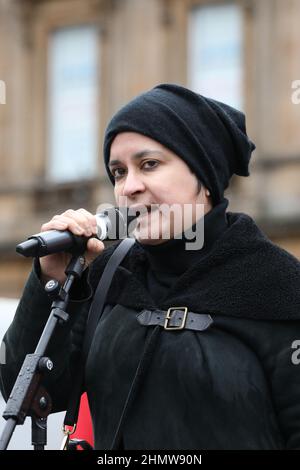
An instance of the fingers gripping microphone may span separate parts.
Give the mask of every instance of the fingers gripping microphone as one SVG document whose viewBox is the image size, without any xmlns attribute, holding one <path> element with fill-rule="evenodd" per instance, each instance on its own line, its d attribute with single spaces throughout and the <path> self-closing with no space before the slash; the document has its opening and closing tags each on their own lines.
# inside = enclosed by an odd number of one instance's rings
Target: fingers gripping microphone
<svg viewBox="0 0 300 470">
<path fill-rule="evenodd" d="M 89 237 L 79 236 L 75 235 L 69 231 L 49 230 L 31 236 L 25 241 L 17 245 L 16 250 L 18 253 L 26 257 L 42 257 L 51 254 L 60 252 L 81 253 L 85 251 Z M 96 237 L 100 240 L 116 240 L 127 237 L 129 225 L 139 214 L 128 215 L 128 208 L 123 208 L 110 208 L 96 215 L 97 225 L 97 233 Z"/>
</svg>

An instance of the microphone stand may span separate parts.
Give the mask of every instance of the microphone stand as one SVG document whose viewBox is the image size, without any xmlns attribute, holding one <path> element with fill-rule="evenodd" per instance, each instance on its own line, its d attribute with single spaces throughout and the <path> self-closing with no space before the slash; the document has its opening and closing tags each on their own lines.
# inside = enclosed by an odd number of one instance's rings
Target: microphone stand
<svg viewBox="0 0 300 470">
<path fill-rule="evenodd" d="M 54 366 L 50 358 L 45 356 L 45 352 L 53 334 L 57 324 L 65 324 L 69 318 L 69 314 L 65 311 L 69 300 L 69 293 L 75 279 L 79 279 L 83 272 L 85 261 L 83 256 L 78 254 L 74 254 L 69 263 L 65 271 L 67 278 L 62 288 L 57 280 L 50 280 L 45 286 L 45 290 L 54 300 L 51 306 L 51 312 L 34 353 L 26 356 L 6 405 L 3 415 L 7 422 L 0 438 L 0 450 L 5 450 L 8 446 L 16 426 L 24 423 L 26 416 L 31 416 L 32 424 L 32 444 L 35 450 L 44 450 L 44 447 L 47 443 L 47 418 L 51 411 L 52 407 L 51 397 L 41 383 L 45 373 L 50 373 Z"/>
</svg>

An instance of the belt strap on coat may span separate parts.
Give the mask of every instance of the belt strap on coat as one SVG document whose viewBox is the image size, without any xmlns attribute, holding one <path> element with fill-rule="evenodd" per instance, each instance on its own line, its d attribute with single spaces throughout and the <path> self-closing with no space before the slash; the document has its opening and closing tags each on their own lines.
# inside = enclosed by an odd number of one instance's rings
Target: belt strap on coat
<svg viewBox="0 0 300 470">
<path fill-rule="evenodd" d="M 188 311 L 187 307 L 171 307 L 166 311 L 158 310 L 144 310 L 137 315 L 137 319 L 140 324 L 145 326 L 160 325 L 166 330 L 179 330 L 186 329 L 199 331 L 203 331 L 209 328 L 213 321 L 212 317 L 208 314 L 201 314 Z"/>
<path fill-rule="evenodd" d="M 172 330 L 178 330 L 183 328 L 201 331 L 206 330 L 214 322 L 209 314 L 199 314 L 188 311 L 187 307 L 170 307 L 168 311 L 156 310 L 144 310 L 136 316 L 140 324 L 148 326 L 152 325 L 156 326 L 148 337 L 138 365 L 125 402 L 118 425 L 115 432 L 110 449 L 119 449 L 123 428 L 128 412 L 133 403 L 143 379 L 151 363 L 152 358 L 159 336 L 161 330 L 157 327 L 162 325 L 165 329 Z"/>
</svg>

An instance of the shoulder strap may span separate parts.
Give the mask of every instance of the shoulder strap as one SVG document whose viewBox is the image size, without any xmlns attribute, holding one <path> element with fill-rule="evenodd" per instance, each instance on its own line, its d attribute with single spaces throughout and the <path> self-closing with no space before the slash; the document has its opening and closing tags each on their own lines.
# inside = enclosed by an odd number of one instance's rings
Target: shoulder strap
<svg viewBox="0 0 300 470">
<path fill-rule="evenodd" d="M 84 377 L 85 364 L 89 351 L 95 330 L 103 311 L 106 297 L 114 274 L 117 268 L 121 263 L 128 252 L 135 242 L 134 238 L 125 238 L 120 244 L 113 253 L 106 265 L 95 292 L 93 300 L 89 311 L 80 363 L 71 394 L 68 407 L 64 421 L 64 425 L 73 426 L 77 421 Z"/>
<path fill-rule="evenodd" d="M 102 314 L 107 294 L 114 274 L 117 268 L 120 264 L 135 241 L 133 238 L 125 238 L 120 244 L 113 253 L 108 262 L 104 270 L 95 292 L 94 299 L 91 305 L 88 317 L 85 335 L 83 345 L 83 355 L 85 359 L 87 358 L 92 341 L 97 325 Z"/>
</svg>

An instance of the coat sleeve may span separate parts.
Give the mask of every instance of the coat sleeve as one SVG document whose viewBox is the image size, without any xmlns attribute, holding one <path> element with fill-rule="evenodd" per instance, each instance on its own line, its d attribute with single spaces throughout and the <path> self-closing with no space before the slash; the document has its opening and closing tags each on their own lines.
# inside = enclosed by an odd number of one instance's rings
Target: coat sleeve
<svg viewBox="0 0 300 470">
<path fill-rule="evenodd" d="M 296 361 L 297 352 L 293 347 L 299 341 L 300 346 L 300 320 L 274 320 L 270 321 L 260 320 L 256 320 L 236 319 L 234 323 L 235 332 L 248 344 L 258 357 L 262 366 L 269 388 L 272 404 L 276 413 L 279 428 L 283 437 L 286 449 L 300 449 L 300 361 Z M 300 360 L 300 351 L 298 356 Z"/>
<path fill-rule="evenodd" d="M 272 396 L 280 427 L 286 443 L 286 449 L 296 449 L 300 450 L 300 363 L 299 359 L 300 356 L 295 349 L 295 345 L 300 344 L 300 320 L 287 320 L 285 321 L 278 321 L 268 322 L 267 328 L 260 329 L 266 334 L 261 334 L 260 343 L 258 350 L 261 356 L 267 378 L 269 382 Z"/>
<path fill-rule="evenodd" d="M 6 401 L 7 400 L 23 362 L 26 354 L 33 353 L 50 314 L 51 302 L 39 280 L 37 265 L 29 276 L 19 303 L 12 323 L 4 336 L 1 347 L 0 381 L 1 391 Z M 90 302 L 90 298 L 80 299 L 80 295 L 85 289 L 86 278 L 87 274 L 72 288 L 73 296 L 79 297 L 79 300 L 70 300 L 67 310 L 70 315 L 70 319 L 66 324 L 57 326 L 45 354 L 54 362 L 54 369 L 43 378 L 43 383 L 50 395 L 53 403 L 52 413 L 66 409 L 69 395 L 80 352 Z"/>
<path fill-rule="evenodd" d="M 262 367 L 270 393 L 270 397 L 277 419 L 278 426 L 284 441 L 284 445 L 286 449 L 300 449 L 300 320 L 274 320 L 270 321 L 235 318 L 229 322 L 227 318 L 221 316 L 218 320 L 219 326 L 240 338 L 256 355 Z M 294 347 L 298 344 L 298 352 Z"/>
</svg>

